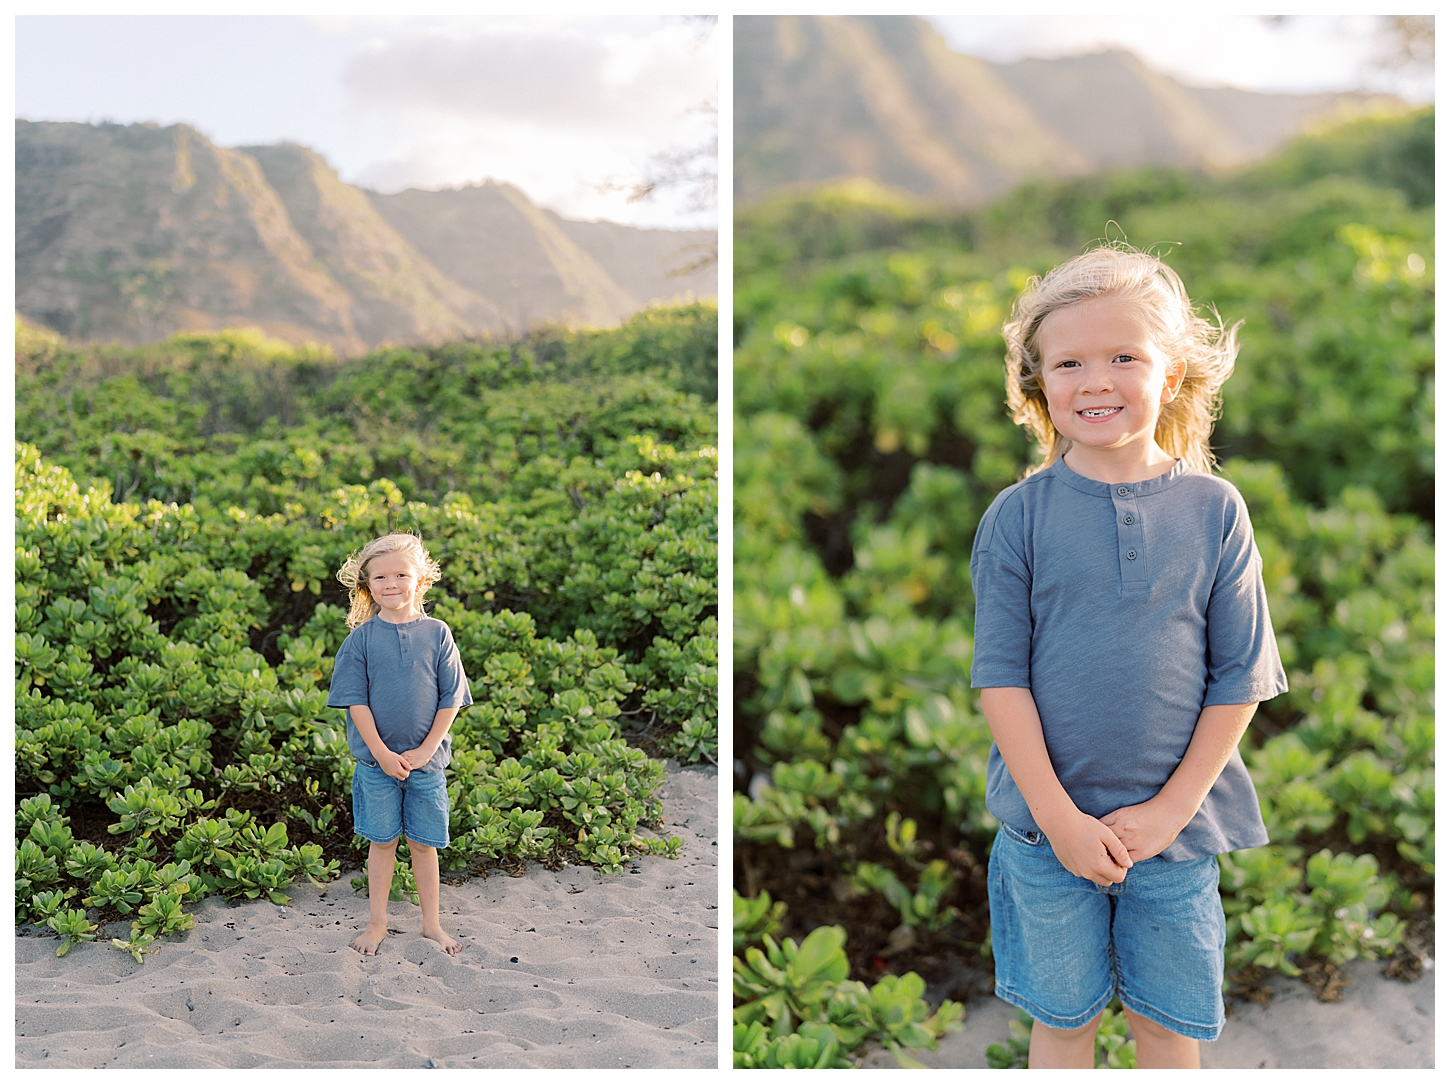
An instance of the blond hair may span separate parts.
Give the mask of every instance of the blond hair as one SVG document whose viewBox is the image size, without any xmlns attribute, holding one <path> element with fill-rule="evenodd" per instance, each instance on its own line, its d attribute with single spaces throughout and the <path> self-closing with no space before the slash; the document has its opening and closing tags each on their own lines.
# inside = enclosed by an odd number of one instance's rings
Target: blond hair
<svg viewBox="0 0 1450 1084">
<path fill-rule="evenodd" d="M 1036 438 L 1043 459 L 1028 474 L 1048 467 L 1073 446 L 1053 426 L 1041 380 L 1042 361 L 1038 338 L 1042 323 L 1050 313 L 1082 301 L 1114 295 L 1137 309 L 1170 364 L 1184 363 L 1187 370 L 1175 397 L 1161 407 L 1154 435 L 1159 447 L 1194 471 L 1211 472 L 1216 462 L 1208 442 L 1221 406 L 1221 387 L 1232 374 L 1239 347 L 1237 333 L 1243 321 L 1227 327 L 1210 305 L 1211 320 L 1198 315 L 1179 276 L 1156 256 L 1121 245 L 1103 245 L 1064 263 L 1042 277 L 1029 279 L 1002 331 L 1006 346 L 1006 391 L 1013 418 Z"/>
<path fill-rule="evenodd" d="M 441 566 L 431 558 L 419 537 L 408 533 L 394 533 L 376 539 L 350 555 L 336 575 L 337 579 L 348 588 L 350 604 L 347 623 L 350 628 L 355 628 L 378 614 L 382 610 L 371 594 L 368 585 L 368 565 L 376 558 L 387 554 L 403 552 L 411 559 L 417 576 L 417 585 L 412 604 L 421 613 L 424 593 L 441 578 Z"/>
</svg>

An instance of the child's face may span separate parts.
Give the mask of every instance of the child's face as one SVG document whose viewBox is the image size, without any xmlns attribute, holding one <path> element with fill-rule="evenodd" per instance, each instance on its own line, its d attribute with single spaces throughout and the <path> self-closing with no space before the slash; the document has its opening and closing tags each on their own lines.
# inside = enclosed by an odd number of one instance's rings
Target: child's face
<svg viewBox="0 0 1450 1084">
<path fill-rule="evenodd" d="M 1172 362 L 1163 354 L 1136 308 L 1118 297 L 1106 296 L 1072 304 L 1049 314 L 1039 327 L 1038 342 L 1042 363 L 1041 381 L 1054 427 L 1087 457 L 1100 462 L 1135 462 L 1138 456 L 1149 457 L 1155 448 L 1154 435 L 1161 406 L 1172 399 L 1182 381 L 1186 365 Z"/>
<path fill-rule="evenodd" d="M 414 601 L 418 585 L 417 571 L 411 558 L 403 552 L 391 552 L 375 558 L 368 564 L 368 589 L 373 599 L 381 609 L 380 616 L 385 620 L 395 623 L 410 619 L 415 613 Z"/>
</svg>

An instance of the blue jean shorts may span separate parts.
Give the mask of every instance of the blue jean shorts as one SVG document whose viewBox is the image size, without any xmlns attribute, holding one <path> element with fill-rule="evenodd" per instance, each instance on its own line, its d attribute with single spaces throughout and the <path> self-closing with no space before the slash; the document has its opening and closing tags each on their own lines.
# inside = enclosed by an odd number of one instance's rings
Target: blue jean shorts
<svg viewBox="0 0 1450 1084">
<path fill-rule="evenodd" d="M 449 803 L 445 773 L 441 770 L 429 772 L 412 771 L 404 781 L 388 775 L 379 767 L 359 761 L 355 767 L 352 785 L 354 831 L 373 843 L 388 844 L 405 834 L 408 841 L 441 849 L 448 845 Z"/>
<path fill-rule="evenodd" d="M 988 882 L 997 997 L 1023 1009 L 1049 1028 L 1072 1029 L 1088 1024 L 1116 995 L 1127 1008 L 1179 1035 L 1201 1040 L 1216 1040 L 1224 1023 L 1222 995 L 1225 919 L 1218 890 L 1219 868 L 1215 856 L 1176 862 L 1157 857 L 1134 863 L 1121 884 L 1100 886 L 1065 870 L 1044 834 L 1001 825 L 989 859 Z"/>
</svg>

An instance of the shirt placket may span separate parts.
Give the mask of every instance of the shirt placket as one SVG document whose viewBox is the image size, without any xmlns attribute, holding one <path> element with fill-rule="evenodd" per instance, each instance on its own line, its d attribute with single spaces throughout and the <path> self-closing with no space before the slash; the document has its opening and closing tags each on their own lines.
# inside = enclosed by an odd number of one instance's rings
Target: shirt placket
<svg viewBox="0 0 1450 1084">
<path fill-rule="evenodd" d="M 1115 484 L 1110 488 L 1115 514 L 1121 582 L 1124 587 L 1142 588 L 1148 586 L 1150 579 L 1148 572 L 1138 491 L 1138 486 L 1130 484 Z"/>
</svg>

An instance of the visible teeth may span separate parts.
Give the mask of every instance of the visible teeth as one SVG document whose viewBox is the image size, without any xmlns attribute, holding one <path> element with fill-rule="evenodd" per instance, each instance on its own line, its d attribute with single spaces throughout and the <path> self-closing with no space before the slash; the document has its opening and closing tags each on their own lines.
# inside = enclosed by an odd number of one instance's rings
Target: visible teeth
<svg viewBox="0 0 1450 1084">
<path fill-rule="evenodd" d="M 1110 408 L 1093 408 L 1084 410 L 1079 412 L 1083 415 L 1092 417 L 1105 416 L 1115 412 L 1120 408 L 1112 407 Z"/>
</svg>

